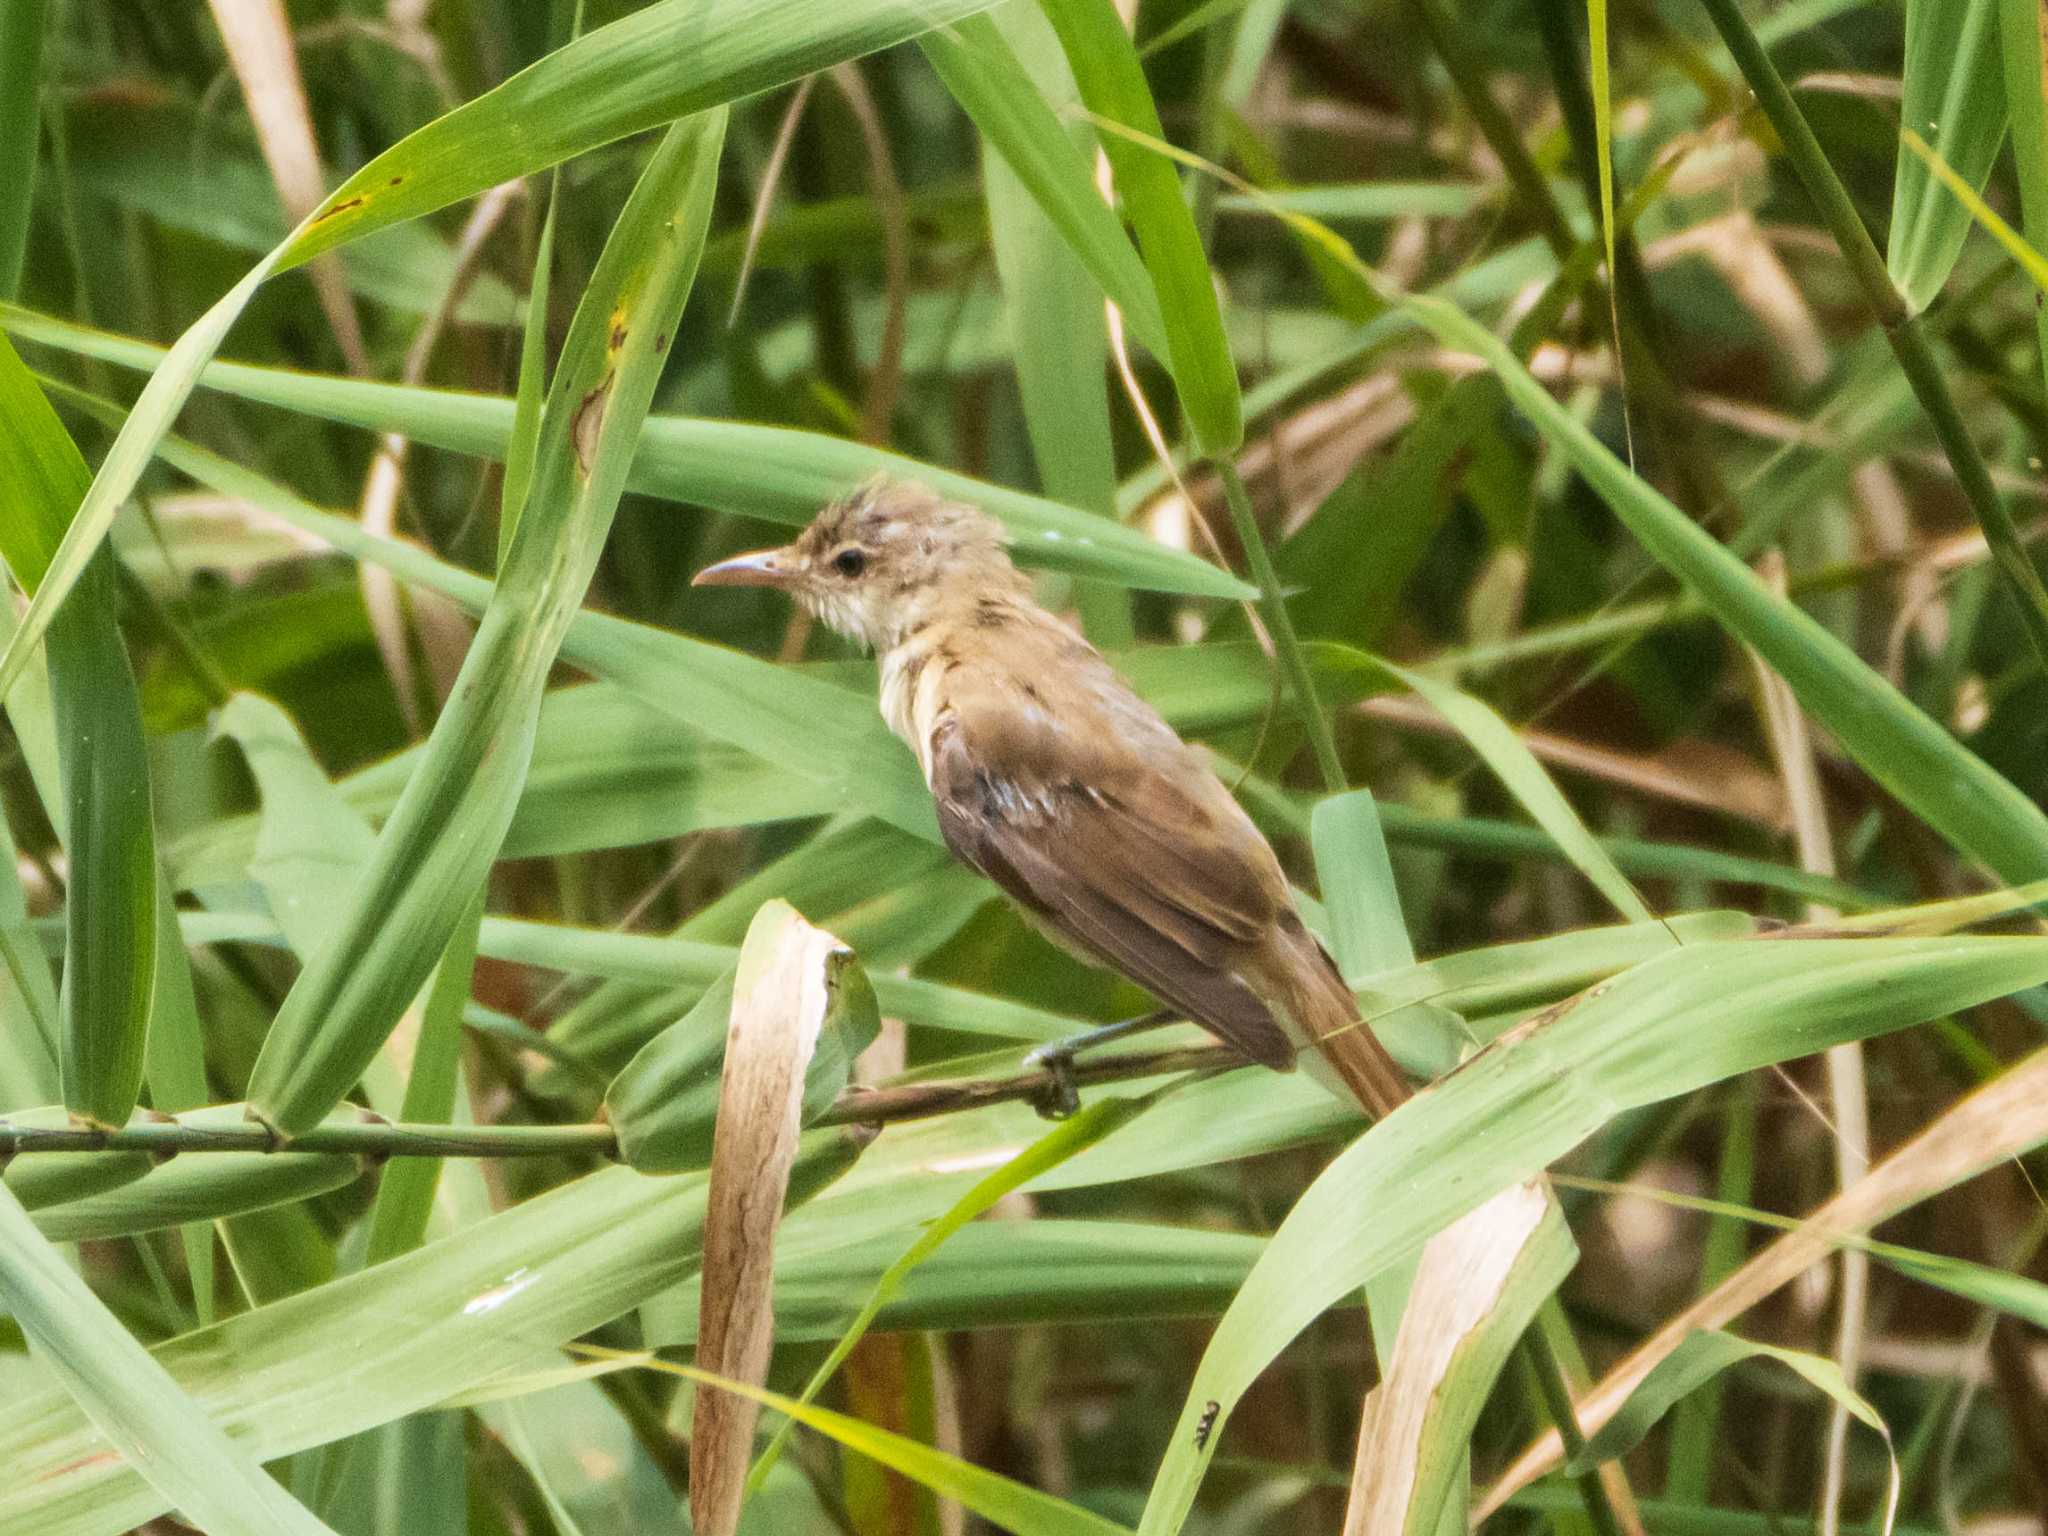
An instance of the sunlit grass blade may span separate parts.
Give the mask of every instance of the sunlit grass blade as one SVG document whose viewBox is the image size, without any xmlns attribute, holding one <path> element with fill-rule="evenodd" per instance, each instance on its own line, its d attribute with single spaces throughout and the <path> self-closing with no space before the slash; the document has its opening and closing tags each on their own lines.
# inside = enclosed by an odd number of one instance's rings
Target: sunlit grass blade
<svg viewBox="0 0 2048 1536">
<path fill-rule="evenodd" d="M 1849 1039 L 1884 1033 L 2048 978 L 2048 939 L 1860 940 L 1696 944 L 1665 953 L 1543 1017 L 1541 1024 L 1482 1054 L 1369 1130 L 1331 1164 L 1292 1210 L 1209 1343 L 1149 1497 L 1141 1532 L 1155 1536 L 1180 1530 L 1221 1434 L 1198 1444 L 1193 1427 L 1206 1417 L 1220 1427 L 1251 1381 L 1316 1314 L 1493 1193 L 1532 1176 L 1626 1106 L 1671 1098 L 1713 1081 Z"/>
<path fill-rule="evenodd" d="M 513 177 L 546 168 L 585 149 L 736 99 L 832 62 L 871 51 L 984 7 L 990 0 L 853 0 L 827 7 L 798 7 L 796 25 L 779 24 L 790 8 L 784 0 L 664 0 L 558 50 L 494 90 L 421 128 L 356 172 L 281 245 L 268 254 L 181 336 L 151 380 L 102 464 L 14 641 L 0 655 L 0 694 L 4 694 L 76 581 L 194 385 L 195 378 L 266 277 L 362 235 L 425 214 Z"/>
<path fill-rule="evenodd" d="M 1878 1530 L 1889 1531 L 1896 1515 L 1900 1489 L 1900 1470 L 1887 1425 L 1870 1402 L 1852 1388 L 1836 1362 L 1817 1355 L 1756 1342 L 1717 1331 L 1701 1331 L 1692 1335 L 1645 1379 L 1611 1420 L 1587 1444 L 1584 1452 L 1567 1470 L 1580 1472 L 1632 1450 L 1678 1401 L 1735 1365 L 1758 1358 L 1783 1365 L 1841 1405 L 1884 1440 L 1889 1466 L 1887 1493 L 1878 1518 Z"/>
<path fill-rule="evenodd" d="M 164 1500 L 201 1528 L 225 1536 L 283 1532 L 310 1536 L 330 1530 L 287 1494 L 193 1402 L 143 1346 L 136 1342 L 34 1225 L 10 1192 L 0 1187 L 0 1301 L 110 1443 L 156 1486 Z"/>
<path fill-rule="evenodd" d="M 1247 598 L 1254 589 L 1206 561 L 1091 513 L 936 465 L 824 433 L 745 422 L 653 415 L 645 422 L 628 484 L 631 490 L 794 526 L 807 522 L 820 507 L 878 472 L 918 481 L 981 506 L 1011 527 L 1013 552 L 1022 563 L 1129 585 L 1222 598 Z M 484 457 L 503 458 L 513 429 L 515 402 L 503 397 L 380 383 L 232 363 L 213 363 L 200 375 L 203 384 L 240 397 Z M 127 367 L 156 368 L 166 355 L 158 347 L 0 304 L 0 325 L 20 336 Z"/>
<path fill-rule="evenodd" d="M 1038 1175 L 1099 1142 L 1152 1105 L 1149 1097 L 1108 1097 L 1085 1108 L 977 1182 L 888 1266 L 822 1363 L 813 1372 L 796 1401 L 805 1406 L 813 1402 L 882 1312 L 901 1292 L 915 1270 L 941 1249 L 950 1239 L 1003 1198 Z M 785 1447 L 796 1419 L 775 1434 L 747 1476 L 748 1493 L 757 1492 Z"/>
<path fill-rule="evenodd" d="M 1150 275 L 1115 214 L 1096 192 L 1092 164 L 1044 100 L 1001 30 L 989 18 L 977 16 L 923 35 L 919 45 L 957 102 L 974 121 L 988 147 L 996 153 L 1110 300 L 1119 305 L 1134 335 L 1159 356 L 1167 356 L 1165 323 Z"/>
<path fill-rule="evenodd" d="M 708 219 L 726 118 L 720 110 L 676 126 L 655 153 L 614 229 L 577 313 L 551 384 L 528 501 L 501 577 L 425 756 L 388 822 L 335 934 L 296 981 L 270 1030 L 249 1082 L 252 1111 L 286 1134 L 316 1122 L 351 1088 L 431 969 L 501 843 L 523 781 L 548 671 L 594 569 L 626 478 L 632 445 L 666 359 L 667 343 L 692 282 Z"/>
<path fill-rule="evenodd" d="M 1934 152 L 1959 183 L 1975 193 L 1983 188 L 2003 141 L 2007 123 L 2006 97 L 2001 72 L 1998 0 L 1906 0 L 1901 115 L 1903 134 L 1931 138 Z M 1912 311 L 1924 309 L 1947 283 L 1971 221 L 1937 182 L 1951 179 L 1933 172 L 1928 158 L 1914 151 L 1908 138 L 1896 157 L 1886 262 L 1888 273 Z"/>
<path fill-rule="evenodd" d="M 1005 315 L 1015 348 L 1016 378 L 1041 485 L 1055 499 L 1112 519 L 1116 516 L 1116 467 L 1108 388 L 1108 332 L 1102 288 L 984 132 L 983 176 L 993 254 L 1005 297 Z M 1056 38 L 1035 6 L 1009 4 L 964 26 L 991 23 L 1014 50 L 1019 75 L 1063 108 L 1077 102 L 1075 87 Z M 1127 644 L 1133 636 L 1128 600 L 1112 590 L 1089 584 L 1076 595 L 1085 628 L 1096 644 Z M 1085 122 L 1053 123 L 1053 131 L 1068 137 L 1085 162 L 1092 160 L 1098 146 Z M 1090 205 L 1109 212 L 1098 197 Z"/>
<path fill-rule="evenodd" d="M 2021 268 L 2036 286 L 2048 293 L 2048 258 L 2001 217 L 1983 198 L 1978 188 L 1974 187 L 1916 131 L 1909 127 L 1901 131 L 1903 146 L 1921 162 L 1938 183 L 1950 193 L 1969 218 L 1981 225 Z"/>
<path fill-rule="evenodd" d="M 47 646 L 63 801 L 60 828 L 70 865 L 65 964 L 59 1007 L 59 1053 L 64 1103 L 87 1120 L 106 1125 L 124 1124 L 140 1096 L 155 965 L 157 879 L 148 759 L 136 689 L 117 621 L 112 556 L 107 554 L 87 564 L 75 598 L 48 632 Z M 7 515 L 0 518 L 0 553 L 33 602 L 50 587 L 55 563 L 79 520 L 90 477 L 72 439 L 10 344 L 0 340 L 0 484 L 6 485 Z M 12 643 L 28 658 L 26 616 Z"/>
<path fill-rule="evenodd" d="M 1235 366 L 1223 329 L 1220 305 L 1201 239 L 1174 167 L 1114 134 L 1104 141 L 1118 189 L 1137 236 L 1164 317 L 1169 365 L 1197 441 L 1208 454 L 1229 454 L 1239 445 L 1243 432 L 1241 400 Z M 1045 9 L 1066 53 L 1083 101 L 1092 113 L 1156 139 L 1164 135 L 1142 66 L 1111 0 L 1046 0 Z"/>
<path fill-rule="evenodd" d="M 2034 0 L 1998 0 L 2001 56 L 2024 230 L 2033 250 L 2048 244 L 2048 98 L 2044 83 L 2048 76 L 2038 7 Z M 2048 306 L 2035 307 L 2037 366 L 2048 379 Z"/>
<path fill-rule="evenodd" d="M 851 1417 L 686 1366 L 657 1361 L 650 1364 L 698 1383 L 701 1390 L 727 1391 L 742 1395 L 883 1464 L 1016 1536 L 1129 1536 L 1125 1528 L 1074 1505 L 898 1434 Z"/>
</svg>

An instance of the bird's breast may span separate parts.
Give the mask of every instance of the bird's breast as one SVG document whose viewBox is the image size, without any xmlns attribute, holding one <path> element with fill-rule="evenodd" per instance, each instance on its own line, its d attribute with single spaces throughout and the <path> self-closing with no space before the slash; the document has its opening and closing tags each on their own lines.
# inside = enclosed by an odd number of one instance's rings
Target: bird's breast
<svg viewBox="0 0 2048 1536">
<path fill-rule="evenodd" d="M 888 726 L 915 751 L 928 786 L 931 782 L 932 764 L 931 738 L 946 709 L 946 677 L 956 662 L 945 646 L 943 636 L 930 627 L 913 634 L 884 654 L 881 664 L 880 709 Z"/>
</svg>

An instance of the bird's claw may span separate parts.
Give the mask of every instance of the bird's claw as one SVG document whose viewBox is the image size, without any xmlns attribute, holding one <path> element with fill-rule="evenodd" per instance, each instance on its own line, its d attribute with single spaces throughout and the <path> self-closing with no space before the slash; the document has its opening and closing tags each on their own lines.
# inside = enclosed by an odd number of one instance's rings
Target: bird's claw
<svg viewBox="0 0 2048 1536">
<path fill-rule="evenodd" d="M 1055 1044 L 1032 1050 L 1023 1060 L 1026 1070 L 1043 1070 L 1047 1075 L 1047 1082 L 1031 1101 L 1034 1109 L 1044 1119 L 1056 1121 L 1071 1117 L 1080 1107 L 1078 1084 L 1075 1072 L 1075 1053 L 1071 1046 Z"/>
</svg>

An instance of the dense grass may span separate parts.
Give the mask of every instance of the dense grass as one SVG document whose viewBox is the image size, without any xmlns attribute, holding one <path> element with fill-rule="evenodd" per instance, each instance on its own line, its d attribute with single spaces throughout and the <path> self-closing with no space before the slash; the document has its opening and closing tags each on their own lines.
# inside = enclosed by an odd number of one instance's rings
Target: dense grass
<svg viewBox="0 0 2048 1536">
<path fill-rule="evenodd" d="M 2040 1144 L 2048 1142 L 2047 947 L 2029 910 L 2048 874 L 2048 599 L 2029 548 L 2041 528 L 2048 138 L 2036 0 L 1659 0 L 1631 6 L 1316 0 L 1008 0 L 152 7 L 0 0 L 0 553 L 9 568 L 0 892 L 0 1350 L 0 1533 L 123 1532 L 175 1509 L 210 1531 L 643 1533 L 739 1521 L 742 1531 L 1139 1531 L 1774 1530 L 2048 1519 Z M 872 666 L 759 594 L 689 588 L 698 566 L 771 539 L 877 469 L 921 477 L 1002 517 L 1041 589 L 1202 745 L 1272 837 L 1379 1034 L 1427 1090 L 1374 1128 L 1303 1076 L 1223 1069 L 1185 1025 L 1055 1129 L 1007 1079 L 1035 1043 L 1146 1007 L 1137 989 L 1060 956 L 944 851 L 916 766 L 874 710 Z M 762 1367 L 764 1202 L 788 1178 Z M 759 1424 L 704 1383 L 752 1377 Z"/>
</svg>

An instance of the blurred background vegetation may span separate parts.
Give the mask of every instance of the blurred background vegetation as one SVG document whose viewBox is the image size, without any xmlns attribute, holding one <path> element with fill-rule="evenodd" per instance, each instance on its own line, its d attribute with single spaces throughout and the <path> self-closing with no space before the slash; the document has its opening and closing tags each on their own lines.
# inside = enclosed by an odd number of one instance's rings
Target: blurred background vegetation
<svg viewBox="0 0 2048 1536">
<path fill-rule="evenodd" d="M 782 665 L 741 670 L 635 629 L 570 643 L 540 706 L 532 766 L 464 829 L 511 816 L 498 858 L 443 903 L 446 921 L 378 942 L 455 960 L 355 1093 L 394 1119 L 579 1126 L 614 1073 L 701 997 L 765 898 L 782 896 L 855 947 L 894 1019 L 864 1075 L 1013 1071 L 1025 1042 L 1146 1008 L 1134 987 L 1065 959 L 895 810 L 907 759 L 876 733 L 870 664 L 759 593 L 690 590 L 699 565 L 768 541 L 872 469 L 973 476 L 1043 570 L 1040 587 L 1214 755 L 1304 887 L 1338 904 L 1331 849 L 1356 848 L 1377 926 L 1342 952 L 1354 978 L 1612 923 L 1618 885 L 1657 915 L 1729 912 L 1716 937 L 1954 898 L 2047 876 L 2048 692 L 2020 550 L 2039 533 L 2048 437 L 2035 277 L 1929 166 L 1938 161 L 2015 228 L 2048 227 L 2034 0 L 1593 0 L 1147 0 L 1124 18 L 1167 139 L 1225 173 L 1178 167 L 1242 392 L 1243 444 L 1182 427 L 1223 400 L 1190 363 L 1204 324 L 1125 168 L 1154 128 L 1090 72 L 1025 0 L 983 32 L 922 32 L 919 6 L 524 4 L 511 0 L 0 1 L 0 320 L 91 465 L 160 357 L 348 174 L 467 101 L 498 101 L 477 132 L 387 163 L 434 176 L 482 142 L 510 157 L 501 187 L 447 171 L 440 201 L 257 289 L 182 415 L 112 519 L 106 579 L 146 747 L 118 770 L 153 808 L 155 857 L 188 943 L 190 997 L 169 1004 L 154 960 L 146 1099 L 162 1111 L 264 1097 L 256 1053 L 447 706 L 481 600 L 441 568 L 378 564 L 393 541 L 466 572 L 499 570 L 523 346 L 553 358 L 667 118 L 731 101 L 693 289 L 658 362 L 643 450 L 582 600 L 587 609 Z M 244 1322 L 163 1354 L 313 1511 L 344 1532 L 677 1531 L 692 1387 L 646 1371 L 557 1380 L 567 1337 L 689 1358 L 694 1266 L 641 1177 L 568 1154 L 449 1166 L 398 1203 L 355 1169 L 49 1231 L 131 1337 L 155 1346 L 221 1317 Z M 2048 1380 L 2038 1130 L 1951 1109 L 2040 1045 L 2042 1000 L 1922 994 L 1911 971 L 1865 990 L 1867 1053 L 1784 1026 L 1763 1054 L 1721 1062 L 1704 1032 L 1655 1035 L 1669 1091 L 1633 1090 L 1559 1170 L 1579 1262 L 1539 1326 L 1581 1389 L 1773 1238 L 1761 1212 L 1801 1218 L 1914 1137 L 1895 1193 L 1863 1212 L 1921 1264 L 1807 1263 L 1727 1317 L 1744 1335 L 1840 1361 L 1891 1430 L 1906 1528 L 2022 1533 L 2048 1521 Z M 1138 1521 L 1216 1319 L 1301 1191 L 1360 1126 L 1302 1085 L 1243 1073 L 1172 1098 L 950 1244 L 860 1346 L 823 1400 L 1062 1500 L 1005 1528 L 1079 1531 Z M 1877 1436 L 1830 1437 L 1841 1400 L 1755 1360 L 1716 1375 L 1628 1454 L 1603 1494 L 1556 1471 L 1506 1498 L 1495 1528 L 1628 1528 L 1732 1536 L 1875 1518 L 1893 1464 Z M 53 656 L 11 693 L 0 792 L 12 841 L 0 1110 L 70 1103 L 97 1069 L 75 1063 L 50 969 L 84 889 L 51 769 L 65 725 L 124 695 L 115 672 L 62 674 Z M 1189 1531 L 1339 1530 L 1363 1394 L 1378 1370 L 1354 1280 L 1238 1404 Z M 869 1224 L 820 1228 L 780 1290 L 773 1388 L 797 1391 L 917 1227 L 1042 1127 L 1016 1107 L 933 1133 L 843 1198 Z M 9 1324 L 0 1329 L 0 1530 L 122 1530 L 176 1502 L 115 1478 L 39 1494 L 91 1437 Z M 529 1271 L 595 1301 L 511 1340 L 513 1388 L 379 1385 L 350 1359 L 385 1327 L 460 1314 L 485 1256 L 511 1291 Z M 957 1530 L 960 1511 L 806 1430 L 749 1510 L 747 1530 Z M 569 42 L 639 18 L 625 61 L 678 76 L 742 37 L 753 51 L 696 96 L 613 111 L 618 76 L 567 81 L 525 105 L 484 95 Z M 1536 963 L 1394 1036 L 1426 1076 L 1519 1017 L 1646 956 Z M 1623 499 L 1702 530 L 1762 575 L 1758 610 L 1674 566 L 1589 469 L 1583 429 L 1629 466 Z M 1553 1421 L 1540 1370 L 1516 1358 L 1463 1438 L 1480 1491 Z M 1375 797 L 1358 845 L 1311 839 L 1311 810 L 1333 786 L 1284 667 L 1297 639 L 1346 784 Z M 1437 293 L 1517 354 L 1555 407 L 1540 418 L 1491 359 L 1389 299 Z M 1137 236 L 1047 211 L 1106 143 Z M 0 495 L 17 586 L 32 589 L 48 560 L 19 459 Z M 1061 129 L 1037 174 L 997 142 L 1020 89 Z M 1743 45 L 1772 60 L 1813 143 L 1790 142 Z M 1103 310 L 1103 277 L 1134 273 L 1162 323 Z M 1861 256 L 1816 184 L 1809 150 L 1872 232 Z M 1294 633 L 1245 607 L 1268 551 Z M 436 1027 L 460 1076 L 407 1075 Z M 480 891 L 487 920 L 473 974 L 458 912 Z M 516 1210 L 543 1212 L 493 1248 L 471 1229 Z M 397 1332 L 406 1350 L 461 1353 L 467 1335 Z M 1958 1281 L 1931 1254 L 1990 1266 Z"/>
</svg>

